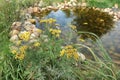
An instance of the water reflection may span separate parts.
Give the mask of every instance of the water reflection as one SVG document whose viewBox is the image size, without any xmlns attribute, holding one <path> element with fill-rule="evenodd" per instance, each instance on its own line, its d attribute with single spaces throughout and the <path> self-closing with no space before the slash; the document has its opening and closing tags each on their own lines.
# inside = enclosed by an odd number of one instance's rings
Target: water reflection
<svg viewBox="0 0 120 80">
<path fill-rule="evenodd" d="M 106 48 L 107 51 L 108 49 L 109 54 L 110 54 L 114 61 L 115 62 L 119 64 L 120 64 L 120 44 L 119 46 L 120 42 L 120 36 L 119 38 L 120 34 L 120 31 L 119 33 L 120 29 L 120 21 L 118 21 L 117 23 L 116 21 L 115 28 L 109 32 L 105 35 L 102 36 L 101 39 L 105 48 Z"/>
<path fill-rule="evenodd" d="M 56 19 L 57 23 L 61 25 L 61 26 L 65 26 L 69 24 L 70 23 L 72 23 L 70 22 L 74 19 L 73 18 L 70 13 L 70 11 L 66 11 L 58 10 L 59 11 L 54 12 L 56 11 L 52 11 L 45 17 L 48 18 L 52 18 Z M 67 14 L 67 15 L 66 16 L 66 14 Z"/>
<path fill-rule="evenodd" d="M 73 24 L 77 26 L 78 31 L 84 31 L 91 32 L 95 34 L 99 37 L 103 36 L 105 34 L 110 31 L 112 31 L 110 30 L 114 27 L 113 24 L 112 18 L 108 18 L 110 17 L 112 16 L 110 16 L 106 13 L 100 12 L 99 10 L 95 10 L 92 8 L 82 8 L 84 9 L 80 8 L 75 8 L 77 9 L 73 10 L 73 14 L 75 17 L 72 22 Z M 82 35 L 83 38 L 87 38 L 87 36 L 90 38 L 92 37 L 90 35 Z"/>
</svg>

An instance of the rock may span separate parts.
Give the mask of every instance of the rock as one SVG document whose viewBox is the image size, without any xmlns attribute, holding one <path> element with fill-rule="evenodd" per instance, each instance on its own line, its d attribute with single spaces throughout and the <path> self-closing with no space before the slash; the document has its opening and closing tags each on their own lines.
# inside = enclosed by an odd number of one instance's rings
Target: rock
<svg viewBox="0 0 120 80">
<path fill-rule="evenodd" d="M 44 6 L 44 4 L 43 0 L 39 0 L 41 1 L 38 3 L 38 5 L 40 8 Z"/>
<path fill-rule="evenodd" d="M 18 30 L 18 32 L 21 28 L 21 24 L 23 23 L 19 22 L 14 22 L 11 27 L 12 30 Z"/>
<path fill-rule="evenodd" d="M 39 12 L 39 7 L 33 7 L 33 12 L 35 13 Z"/>
<path fill-rule="evenodd" d="M 37 28 L 33 28 L 33 33 L 38 33 L 38 34 L 42 33 L 42 30 Z"/>
<path fill-rule="evenodd" d="M 36 37 L 36 36 L 33 32 L 30 37 L 30 39 L 35 39 Z"/>
<path fill-rule="evenodd" d="M 117 13 L 117 17 L 120 19 L 120 11 Z"/>
<path fill-rule="evenodd" d="M 33 9 L 34 8 L 30 7 L 27 9 L 27 13 L 31 14 L 32 12 L 33 14 Z"/>
<path fill-rule="evenodd" d="M 87 2 L 86 4 L 85 2 L 81 4 L 82 7 L 86 7 L 87 6 Z"/>
<path fill-rule="evenodd" d="M 38 41 L 35 39 L 30 39 L 29 42 L 30 44 Z"/>
<path fill-rule="evenodd" d="M 109 15 L 113 15 L 113 11 L 111 11 L 110 10 Z"/>
<path fill-rule="evenodd" d="M 78 54 L 80 58 L 81 61 L 85 61 L 86 58 L 84 54 L 83 56 L 83 54 L 78 52 Z"/>
<path fill-rule="evenodd" d="M 24 26 L 24 29 L 28 31 L 33 32 L 33 30 L 35 27 L 35 25 L 30 23 L 29 21 L 26 21 L 23 26 Z"/>
<path fill-rule="evenodd" d="M 18 47 L 14 46 L 10 46 L 10 50 L 14 50 L 18 51 Z"/>
<path fill-rule="evenodd" d="M 13 35 L 10 39 L 11 42 L 17 41 L 18 40 L 18 36 L 17 35 Z"/>
<path fill-rule="evenodd" d="M 19 34 L 19 31 L 17 30 L 13 30 L 10 32 L 10 36 L 17 35 Z"/>
<path fill-rule="evenodd" d="M 37 32 L 33 32 L 33 34 L 37 37 L 41 36 L 39 35 L 41 34 Z"/>
<path fill-rule="evenodd" d="M 27 20 L 32 18 L 31 14 L 27 13 L 25 15 L 25 19 Z"/>
<path fill-rule="evenodd" d="M 34 23 L 35 23 L 36 20 L 34 19 L 29 19 L 27 20 L 33 24 Z"/>
<path fill-rule="evenodd" d="M 48 36 L 49 35 L 42 35 L 44 34 L 40 35 L 41 39 L 45 42 L 48 42 L 49 41 Z"/>
</svg>

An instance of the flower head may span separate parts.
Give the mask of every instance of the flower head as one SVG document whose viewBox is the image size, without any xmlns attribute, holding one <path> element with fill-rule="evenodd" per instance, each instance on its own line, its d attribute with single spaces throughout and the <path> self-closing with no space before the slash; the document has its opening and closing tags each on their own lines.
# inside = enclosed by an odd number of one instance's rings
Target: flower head
<svg viewBox="0 0 120 80">
<path fill-rule="evenodd" d="M 26 31 L 23 31 L 25 32 L 21 32 L 19 35 L 19 38 L 24 41 L 28 41 L 30 38 L 30 32 Z"/>
<path fill-rule="evenodd" d="M 60 52 L 60 56 L 63 56 L 64 54 L 68 57 L 67 58 L 73 57 L 76 61 L 77 59 L 78 61 L 79 55 L 77 51 L 77 49 L 75 49 L 72 45 L 68 45 L 64 47 Z"/>
<path fill-rule="evenodd" d="M 50 29 L 49 32 L 53 35 L 57 37 L 59 37 L 61 32 L 61 30 L 57 29 Z"/>
<path fill-rule="evenodd" d="M 33 45 L 36 47 L 40 46 L 40 42 L 35 42 Z"/>
</svg>

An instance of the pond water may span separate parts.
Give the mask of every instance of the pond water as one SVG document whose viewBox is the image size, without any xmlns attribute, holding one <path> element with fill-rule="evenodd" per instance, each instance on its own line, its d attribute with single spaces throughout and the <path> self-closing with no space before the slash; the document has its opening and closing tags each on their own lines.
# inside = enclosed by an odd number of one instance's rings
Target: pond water
<svg viewBox="0 0 120 80">
<path fill-rule="evenodd" d="M 94 31 L 94 33 L 98 35 L 102 41 L 103 45 L 114 61 L 116 63 L 120 65 L 120 31 L 119 33 L 120 29 L 120 21 L 118 21 L 114 24 L 115 25 L 108 28 L 107 28 L 103 29 L 105 28 L 97 29 L 95 31 L 95 29 L 91 27 L 87 28 L 89 27 L 86 28 L 81 26 L 81 31 L 82 30 L 83 31 L 88 31 L 92 32 Z M 66 34 L 70 34 L 72 33 L 70 27 L 67 26 L 71 24 L 76 24 L 77 27 L 78 26 L 79 26 L 81 25 L 77 25 L 77 22 L 78 24 L 79 22 L 79 18 L 76 23 L 75 21 L 75 20 L 77 17 L 77 15 L 74 15 L 73 12 L 72 12 L 69 10 L 60 10 L 56 11 L 51 11 L 48 13 L 46 14 L 48 15 L 44 15 L 44 18 L 52 18 L 56 19 L 58 24 L 60 24 L 61 27 L 60 27 L 63 32 L 64 36 Z M 97 52 L 98 49 L 95 44 L 93 47 L 93 42 L 89 41 L 92 43 L 87 43 L 86 41 L 86 45 L 90 46 L 91 48 L 96 49 Z M 89 52 L 86 52 L 86 50 L 83 50 L 83 52 L 86 56 L 87 53 L 87 56 Z M 76 36 L 76 34 L 72 34 L 73 38 L 73 40 L 76 40 L 74 39 Z M 74 42 L 76 41 L 72 41 Z M 99 51 L 100 53 L 100 50 Z"/>
</svg>

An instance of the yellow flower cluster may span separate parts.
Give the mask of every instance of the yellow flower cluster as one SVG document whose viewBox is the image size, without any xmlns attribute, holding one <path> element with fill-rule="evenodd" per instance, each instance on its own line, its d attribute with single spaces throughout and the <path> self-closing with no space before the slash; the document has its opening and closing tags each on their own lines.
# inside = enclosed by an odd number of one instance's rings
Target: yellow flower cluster
<svg viewBox="0 0 120 80">
<path fill-rule="evenodd" d="M 30 38 L 30 32 L 26 31 L 23 32 L 19 34 L 19 38 L 24 41 L 28 41 Z"/>
<path fill-rule="evenodd" d="M 55 37 L 59 37 L 61 32 L 61 30 L 57 29 L 51 29 L 49 30 L 51 34 L 57 36 Z"/>
<path fill-rule="evenodd" d="M 40 20 L 40 23 L 49 23 L 50 24 L 56 22 L 56 19 L 50 18 L 48 19 Z"/>
<path fill-rule="evenodd" d="M 29 46 L 24 45 L 22 46 L 21 46 L 18 48 L 12 48 L 11 52 L 15 55 L 15 59 L 23 60 L 25 56 L 25 53 L 28 47 Z"/>
<path fill-rule="evenodd" d="M 62 55 L 66 54 L 67 58 L 73 57 L 76 61 L 77 59 L 78 61 L 79 55 L 77 51 L 77 49 L 76 49 L 72 46 L 70 45 L 68 45 L 64 47 L 60 52 L 60 56 L 64 56 Z"/>
</svg>

